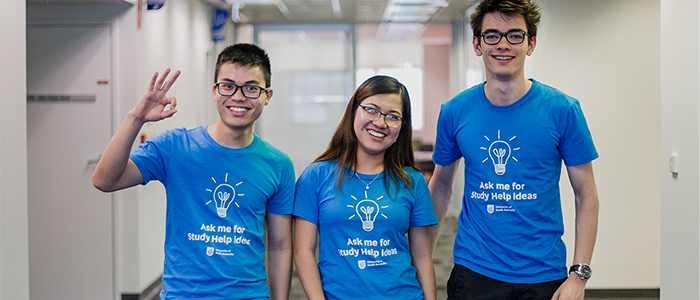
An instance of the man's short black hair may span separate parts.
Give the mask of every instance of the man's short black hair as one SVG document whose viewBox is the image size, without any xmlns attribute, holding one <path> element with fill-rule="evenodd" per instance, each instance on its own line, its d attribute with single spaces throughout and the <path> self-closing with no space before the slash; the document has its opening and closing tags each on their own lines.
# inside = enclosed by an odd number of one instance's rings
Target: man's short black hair
<svg viewBox="0 0 700 300">
<path fill-rule="evenodd" d="M 261 69 L 265 82 L 265 88 L 271 87 L 271 70 L 269 57 L 263 49 L 254 44 L 238 43 L 226 47 L 218 56 L 216 64 L 214 81 L 217 83 L 219 70 L 222 64 L 228 63 L 239 64 L 245 66 L 257 67 Z"/>
</svg>

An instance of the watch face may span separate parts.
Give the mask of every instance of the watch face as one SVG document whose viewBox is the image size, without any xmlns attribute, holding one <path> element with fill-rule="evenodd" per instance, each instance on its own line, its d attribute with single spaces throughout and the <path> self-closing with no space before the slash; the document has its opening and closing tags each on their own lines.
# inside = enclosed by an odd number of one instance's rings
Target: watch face
<svg viewBox="0 0 700 300">
<path fill-rule="evenodd" d="M 592 271 L 589 265 L 583 264 L 579 266 L 579 275 L 584 279 L 590 279 L 592 274 Z"/>
<path fill-rule="evenodd" d="M 592 271 L 589 265 L 585 264 L 578 264 L 576 265 L 572 265 L 570 268 L 569 272 L 573 272 L 580 277 L 585 280 L 591 279 Z"/>
</svg>

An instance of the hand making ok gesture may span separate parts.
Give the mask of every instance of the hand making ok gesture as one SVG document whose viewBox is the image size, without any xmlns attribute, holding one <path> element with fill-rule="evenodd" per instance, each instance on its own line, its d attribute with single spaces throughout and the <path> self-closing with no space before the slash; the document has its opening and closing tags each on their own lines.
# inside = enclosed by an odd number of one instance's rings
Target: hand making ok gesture
<svg viewBox="0 0 700 300">
<path fill-rule="evenodd" d="M 169 79 L 168 76 L 171 71 L 168 67 L 159 78 L 158 72 L 154 73 L 149 84 L 147 91 L 132 111 L 135 118 L 142 123 L 157 121 L 170 117 L 177 112 L 176 108 L 176 97 L 167 97 L 166 95 L 169 90 L 181 73 L 178 69 Z"/>
</svg>

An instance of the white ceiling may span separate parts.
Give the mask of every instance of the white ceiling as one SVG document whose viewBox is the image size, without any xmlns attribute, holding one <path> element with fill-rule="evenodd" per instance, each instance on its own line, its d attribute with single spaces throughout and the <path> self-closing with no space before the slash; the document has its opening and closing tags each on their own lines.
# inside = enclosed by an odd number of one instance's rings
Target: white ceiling
<svg viewBox="0 0 700 300">
<path fill-rule="evenodd" d="M 430 23 L 449 23 L 457 18 L 468 8 L 478 0 L 345 0 L 227 0 L 231 2 L 240 2 L 244 3 L 240 9 L 241 20 L 246 23 L 257 24 L 308 23 L 375 23 L 385 21 L 384 16 L 387 3 L 391 2 L 418 3 L 448 3 L 447 7 L 441 7 L 426 21 Z M 137 0 L 26 0 L 28 4 L 89 4 L 135 2 Z M 213 5 L 228 9 L 232 6 L 224 0 L 189 0 L 193 1 L 206 1 Z M 419 5 L 403 5 L 410 9 L 405 9 L 400 13 L 407 14 L 420 10 Z M 262 2 L 267 4 L 253 4 Z"/>
<path fill-rule="evenodd" d="M 389 2 L 396 2 L 402 0 L 271 0 L 272 5 L 245 4 L 240 10 L 240 14 L 247 18 L 249 23 L 351 23 L 380 22 L 384 21 L 385 10 Z M 424 3 L 437 2 L 449 3 L 446 7 L 439 7 L 427 22 L 433 22 L 446 23 L 455 20 L 468 8 L 476 2 L 476 0 L 461 0 L 437 1 L 425 0 Z M 415 9 L 404 9 L 402 14 L 420 13 L 421 7 L 427 7 L 424 5 L 406 5 L 402 6 Z M 209 0 L 213 1 L 224 1 L 222 0 Z M 409 0 L 416 3 L 416 0 Z M 336 8 L 334 12 L 334 3 Z"/>
</svg>

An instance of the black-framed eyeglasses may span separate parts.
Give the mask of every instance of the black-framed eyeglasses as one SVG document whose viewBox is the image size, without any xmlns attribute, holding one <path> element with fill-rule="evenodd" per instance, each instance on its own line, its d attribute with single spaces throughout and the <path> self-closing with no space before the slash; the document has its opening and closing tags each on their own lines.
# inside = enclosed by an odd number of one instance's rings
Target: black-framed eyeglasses
<svg viewBox="0 0 700 300">
<path fill-rule="evenodd" d="M 363 110 L 363 116 L 369 121 L 374 122 L 382 116 L 384 116 L 384 120 L 386 125 L 390 127 L 396 128 L 402 125 L 403 117 L 394 114 L 388 113 L 390 114 L 385 114 L 378 110 L 372 107 L 367 106 L 359 105 Z"/>
<path fill-rule="evenodd" d="M 526 31 L 518 30 L 515 30 L 504 33 L 493 31 L 484 32 L 480 34 L 485 44 L 490 45 L 497 45 L 501 40 L 504 35 L 510 44 L 515 45 L 520 44 L 524 42 L 526 36 L 529 35 Z"/>
<path fill-rule="evenodd" d="M 267 90 L 270 88 L 264 88 L 260 86 L 250 84 L 239 86 L 229 82 L 221 82 L 216 84 L 218 93 L 223 96 L 230 96 L 234 95 L 239 88 L 245 97 L 248 98 L 256 99 L 260 97 L 262 92 Z"/>
</svg>

